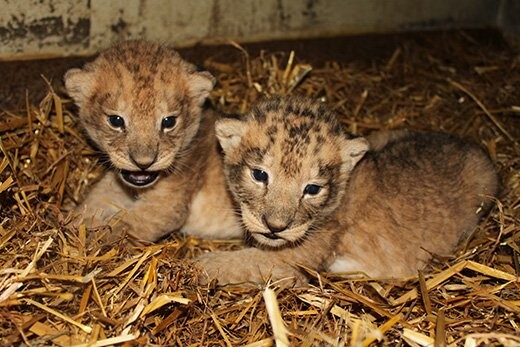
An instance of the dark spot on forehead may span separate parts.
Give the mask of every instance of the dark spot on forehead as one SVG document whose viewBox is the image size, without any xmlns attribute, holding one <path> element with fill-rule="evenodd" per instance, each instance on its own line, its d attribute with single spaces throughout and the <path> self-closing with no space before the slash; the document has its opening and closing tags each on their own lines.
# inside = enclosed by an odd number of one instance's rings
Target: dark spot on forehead
<svg viewBox="0 0 520 347">
<path fill-rule="evenodd" d="M 268 102 L 263 103 L 261 109 L 262 109 L 266 112 L 274 112 L 279 110 L 281 102 L 281 98 L 272 98 L 267 101 Z"/>
<path fill-rule="evenodd" d="M 322 103 L 320 103 L 317 110 L 318 114 L 321 115 L 329 113 L 329 111 L 326 106 Z"/>
<path fill-rule="evenodd" d="M 123 75 L 121 70 L 117 68 L 113 70 L 114 73 L 116 78 L 120 80 L 122 79 Z"/>
<path fill-rule="evenodd" d="M 103 55 L 110 67 L 118 65 L 122 67 L 131 73 L 136 81 L 143 79 L 148 79 L 156 75 L 161 62 L 165 60 L 170 60 L 173 62 L 180 60 L 178 54 L 173 50 L 167 47 L 148 42 L 130 41 L 118 45 L 107 51 Z"/>
<path fill-rule="evenodd" d="M 269 139 L 269 143 L 272 144 L 276 142 L 276 136 L 278 132 L 278 128 L 276 124 L 269 126 L 266 131 L 267 136 L 268 134 Z"/>
<path fill-rule="evenodd" d="M 256 107 L 254 108 L 253 108 L 251 113 L 250 114 L 255 121 L 259 123 L 264 123 L 266 119 L 266 111 L 261 109 L 257 107 Z"/>
<path fill-rule="evenodd" d="M 264 147 L 266 148 L 255 147 L 251 147 L 245 150 L 244 155 L 244 159 L 248 162 L 257 163 L 261 163 L 263 159 L 269 148 L 269 146 Z"/>
<path fill-rule="evenodd" d="M 301 113 L 301 115 L 309 118 L 314 119 L 318 118 L 318 114 L 314 112 L 314 109 L 307 107 L 303 108 L 302 109 L 300 115 Z"/>
<path fill-rule="evenodd" d="M 298 114 L 298 113 L 295 109 L 299 106 L 296 104 L 294 105 L 289 103 L 289 104 L 286 105 L 284 110 L 283 111 L 287 114 L 291 115 L 292 114 Z"/>
<path fill-rule="evenodd" d="M 313 155 L 316 156 L 318 156 L 320 153 L 323 147 L 323 141 L 317 141 L 314 145 L 313 151 Z"/>
<path fill-rule="evenodd" d="M 93 97 L 97 99 L 96 101 L 97 103 L 102 105 L 106 103 L 107 100 L 111 97 L 111 93 L 109 92 L 104 92 L 106 93 L 101 93 L 98 95 L 99 94 L 94 94 Z"/>
<path fill-rule="evenodd" d="M 338 165 L 328 162 L 330 163 L 325 163 L 321 161 L 318 164 L 318 175 L 321 177 L 327 177 L 334 176 L 335 173 L 338 169 Z"/>
<path fill-rule="evenodd" d="M 135 74 L 139 73 L 140 69 L 140 65 L 137 63 L 129 63 L 128 66 L 129 71 Z"/>
<path fill-rule="evenodd" d="M 283 169 L 286 175 L 290 176 L 294 176 L 293 177 L 297 175 L 301 172 L 302 164 L 301 160 L 298 159 L 300 158 L 296 158 L 293 156 L 286 156 L 282 159 L 281 164 Z"/>
<path fill-rule="evenodd" d="M 280 111 L 281 98 L 276 97 L 272 97 L 274 98 L 267 99 L 261 102 L 258 102 L 250 111 L 247 116 L 253 119 L 259 123 L 264 123 L 268 115 L 273 116 L 276 112 Z"/>
<path fill-rule="evenodd" d="M 266 131 L 267 134 L 270 135 L 276 135 L 278 131 L 278 128 L 276 124 L 272 124 L 274 125 L 269 126 Z"/>
<path fill-rule="evenodd" d="M 173 90 L 163 90 L 161 96 L 163 101 L 167 102 L 167 111 L 172 112 L 178 112 L 178 116 L 190 117 L 189 110 L 190 112 L 189 103 L 189 97 L 184 93 L 177 93 L 172 95 L 171 92 Z M 182 122 L 186 125 L 188 123 Z M 153 90 L 150 91 L 153 92 Z"/>
<path fill-rule="evenodd" d="M 348 134 L 347 133 L 344 127 L 341 123 L 337 122 L 335 123 L 333 123 L 330 128 L 332 133 L 333 134 L 337 136 L 339 135 L 346 134 Z"/>
<path fill-rule="evenodd" d="M 136 85 L 133 91 L 133 95 L 135 95 L 134 102 L 133 104 L 136 112 L 145 115 L 155 108 L 157 95 L 149 85 L 144 84 L 140 84 Z"/>
<path fill-rule="evenodd" d="M 184 109 L 189 104 L 190 98 L 186 93 L 177 93 L 174 98 L 176 103 Z"/>
<path fill-rule="evenodd" d="M 313 129 L 313 125 L 312 123 L 308 121 L 304 121 L 299 124 L 287 124 L 286 128 L 288 132 L 290 138 L 294 140 L 300 139 L 304 141 L 309 138 L 311 129 Z"/>
<path fill-rule="evenodd" d="M 167 73 L 168 72 L 163 70 L 163 71 L 160 72 L 160 78 L 161 82 L 166 83 L 168 83 L 170 80 L 170 75 Z"/>
</svg>

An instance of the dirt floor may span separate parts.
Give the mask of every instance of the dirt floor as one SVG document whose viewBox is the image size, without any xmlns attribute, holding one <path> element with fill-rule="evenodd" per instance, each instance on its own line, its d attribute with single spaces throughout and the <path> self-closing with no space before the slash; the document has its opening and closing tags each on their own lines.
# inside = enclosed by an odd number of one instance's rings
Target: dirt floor
<svg viewBox="0 0 520 347">
<path fill-rule="evenodd" d="M 413 278 L 389 279 L 353 278 L 347 275 L 309 273 L 310 283 L 302 287 L 273 287 L 274 294 L 262 286 L 199 286 L 194 280 L 194 270 L 185 260 L 207 251 L 242 248 L 241 242 L 217 242 L 173 235 L 156 246 L 129 249 L 121 244 L 107 244 L 98 239 L 88 244 L 86 234 L 103 232 L 72 227 L 64 205 L 79 200 L 100 174 L 99 166 L 77 122 L 76 111 L 64 94 L 60 79 L 68 68 L 78 66 L 90 58 L 73 58 L 23 62 L 0 62 L 0 130 L 2 154 L 0 160 L 0 345 L 95 345 L 262 346 L 283 345 L 284 338 L 293 346 L 520 346 L 520 91 L 520 56 L 493 30 L 472 30 L 391 35 L 377 35 L 317 40 L 274 42 L 245 45 L 243 50 L 233 46 L 201 47 L 180 50 L 185 59 L 207 67 L 218 80 L 211 97 L 215 107 L 225 112 L 244 112 L 254 100 L 269 94 L 301 94 L 326 101 L 352 133 L 365 134 L 375 130 L 404 127 L 445 131 L 478 143 L 490 153 L 502 178 L 503 192 L 490 213 L 453 255 L 436 255 L 430 267 Z M 265 307 L 276 302 L 281 311 L 275 320 Z M 50 93 L 41 75 L 51 81 L 56 94 Z M 294 84 L 283 76 L 285 71 L 295 77 Z M 292 50 L 295 61 L 289 63 Z M 26 90 L 30 107 L 26 108 Z"/>
</svg>

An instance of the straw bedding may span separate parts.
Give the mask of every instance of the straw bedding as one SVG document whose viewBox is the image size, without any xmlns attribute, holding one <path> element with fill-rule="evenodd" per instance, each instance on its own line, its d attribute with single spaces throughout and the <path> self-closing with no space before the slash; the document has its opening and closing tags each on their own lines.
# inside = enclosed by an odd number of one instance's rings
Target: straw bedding
<svg viewBox="0 0 520 347">
<path fill-rule="evenodd" d="M 207 250 L 240 248 L 240 242 L 201 240 L 175 235 L 155 246 L 128 249 L 119 243 L 105 243 L 101 237 L 109 229 L 91 230 L 72 228 L 66 207 L 79 200 L 101 172 L 95 154 L 78 125 L 73 105 L 60 90 L 52 91 L 36 105 L 28 101 L 25 110 L 0 113 L 1 152 L 0 165 L 0 345 L 65 345 L 102 346 L 108 345 L 251 346 L 366 346 L 370 345 L 411 346 L 518 346 L 520 342 L 520 257 L 520 93 L 520 57 L 502 45 L 486 45 L 466 33 L 458 33 L 440 41 L 404 41 L 385 59 L 319 62 L 312 65 L 288 51 L 249 54 L 241 46 L 241 58 L 226 63 L 210 57 L 204 63 L 219 80 L 212 97 L 214 105 L 225 112 L 244 112 L 260 95 L 297 93 L 319 98 L 336 110 L 350 132 L 365 134 L 374 130 L 407 126 L 445 131 L 478 142 L 489 151 L 500 173 L 504 189 L 491 214 L 483 220 L 454 256 L 436 255 L 432 266 L 411 279 L 357 279 L 310 272 L 311 284 L 298 288 L 279 287 L 274 283 L 263 286 L 198 286 L 194 279 L 197 272 L 185 260 Z"/>
</svg>

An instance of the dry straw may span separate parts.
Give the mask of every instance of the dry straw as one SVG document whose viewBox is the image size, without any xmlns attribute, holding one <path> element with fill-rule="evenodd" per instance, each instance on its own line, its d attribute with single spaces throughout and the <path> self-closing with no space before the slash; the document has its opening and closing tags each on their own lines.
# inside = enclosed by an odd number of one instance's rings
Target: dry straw
<svg viewBox="0 0 520 347">
<path fill-rule="evenodd" d="M 437 255 L 431 267 L 411 279 L 371 279 L 317 274 L 309 269 L 311 284 L 300 288 L 232 286 L 222 288 L 198 286 L 194 281 L 197 271 L 185 260 L 206 250 L 237 249 L 241 243 L 203 240 L 173 236 L 158 246 L 129 249 L 118 243 L 105 243 L 102 236 L 108 229 L 92 230 L 72 228 L 66 208 L 79 199 L 100 174 L 94 151 L 86 144 L 69 100 L 52 91 L 37 105 L 27 104 L 27 109 L 19 112 L 2 111 L 0 119 L 1 150 L 0 167 L 0 345 L 107 346 L 112 345 L 249 346 L 365 346 L 374 345 L 405 346 L 518 346 L 520 302 L 519 280 L 520 202 L 519 109 L 520 61 L 512 52 L 495 46 L 484 48 L 461 33 L 434 47 L 427 43 L 407 41 L 383 61 L 333 61 L 313 66 L 299 60 L 293 52 L 263 52 L 253 57 L 240 47 L 244 60 L 228 62 L 207 59 L 206 64 L 216 74 L 218 85 L 212 96 L 215 106 L 226 112 L 243 112 L 261 95 L 298 93 L 321 99 L 335 109 L 348 129 L 357 133 L 402 126 L 442 130 L 477 141 L 491 153 L 503 178 L 504 193 L 497 202 L 497 206 L 460 248 L 455 258 Z"/>
</svg>

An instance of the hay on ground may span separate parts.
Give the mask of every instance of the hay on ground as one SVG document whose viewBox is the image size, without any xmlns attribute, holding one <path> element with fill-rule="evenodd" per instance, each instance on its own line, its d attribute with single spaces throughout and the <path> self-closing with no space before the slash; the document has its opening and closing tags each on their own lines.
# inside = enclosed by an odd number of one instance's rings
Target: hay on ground
<svg viewBox="0 0 520 347">
<path fill-rule="evenodd" d="M 483 220 L 467 242 L 461 246 L 456 256 L 437 255 L 431 267 L 410 279 L 354 279 L 309 271 L 311 284 L 299 288 L 242 286 L 202 287 L 193 282 L 197 271 L 185 260 L 207 250 L 240 248 L 239 242 L 201 240 L 175 235 L 161 244 L 148 247 L 127 249 L 118 243 L 105 243 L 101 237 L 106 230 L 73 229 L 64 207 L 80 199 L 101 172 L 94 152 L 85 142 L 69 100 L 52 90 L 38 105 L 27 104 L 26 110 L 15 112 L 2 111 L 0 118 L 1 151 L 0 164 L 0 345 L 105 346 L 109 345 L 252 346 L 367 346 L 371 345 L 410 346 L 519 346 L 520 275 L 520 118 L 520 58 L 503 46 L 485 46 L 463 32 L 441 41 L 405 41 L 387 59 L 372 61 L 330 61 L 313 67 L 290 52 L 263 52 L 252 57 L 243 49 L 243 60 L 223 62 L 210 58 L 205 62 L 219 80 L 212 97 L 215 105 L 225 112 L 244 112 L 252 102 L 264 95 L 298 93 L 321 99 L 335 109 L 351 132 L 362 134 L 375 130 L 407 126 L 444 131 L 477 141 L 490 152 L 503 179 L 504 193 L 489 216 Z M 100 236 L 87 239 L 87 233 Z"/>
</svg>

